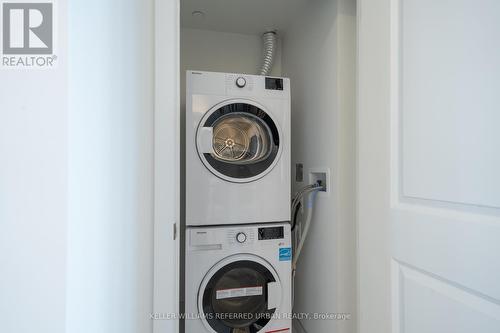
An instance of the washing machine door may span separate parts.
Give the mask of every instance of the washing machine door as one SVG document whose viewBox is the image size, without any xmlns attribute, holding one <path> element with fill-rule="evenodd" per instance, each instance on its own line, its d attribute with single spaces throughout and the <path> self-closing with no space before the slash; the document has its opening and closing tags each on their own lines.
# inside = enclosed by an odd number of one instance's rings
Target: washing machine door
<svg viewBox="0 0 500 333">
<path fill-rule="evenodd" d="M 267 262 L 258 256 L 248 255 L 236 255 L 220 262 L 211 269 L 201 284 L 198 296 L 198 305 L 202 320 L 209 331 L 219 333 L 254 333 L 262 331 L 280 305 L 282 293 L 282 288 L 277 273 Z"/>
<path fill-rule="evenodd" d="M 282 148 L 281 130 L 269 112 L 264 111 L 264 107 L 250 100 L 236 99 L 226 101 L 215 106 L 204 115 L 198 127 L 196 141 L 198 152 L 203 163 L 213 174 L 225 180 L 233 182 L 249 182 L 259 179 L 272 170 L 279 159 Z"/>
</svg>

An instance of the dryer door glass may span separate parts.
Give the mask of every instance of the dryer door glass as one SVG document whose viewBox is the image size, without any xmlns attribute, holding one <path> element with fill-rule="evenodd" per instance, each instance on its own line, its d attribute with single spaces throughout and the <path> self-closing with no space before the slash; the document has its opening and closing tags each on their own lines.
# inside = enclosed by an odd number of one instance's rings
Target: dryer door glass
<svg viewBox="0 0 500 333">
<path fill-rule="evenodd" d="M 229 180 L 244 181 L 250 178 L 254 180 L 271 169 L 278 157 L 280 145 L 280 140 L 278 128 L 270 116 L 260 108 L 254 105 L 240 102 L 227 104 L 213 111 L 205 120 L 198 132 L 198 146 L 210 146 L 209 151 L 201 151 L 200 156 L 207 167 L 217 175 Z M 209 144 L 199 141 L 207 138 L 201 138 L 200 133 L 207 128 L 211 129 L 211 140 Z"/>
<path fill-rule="evenodd" d="M 268 292 L 267 287 L 269 283 L 276 281 L 273 275 L 267 268 L 260 264 L 249 260 L 241 260 L 230 263 L 218 270 L 210 279 L 203 291 L 202 305 L 206 320 L 215 332 L 220 333 L 229 333 L 240 332 L 251 333 L 260 332 L 263 327 L 269 322 L 276 309 L 268 309 Z"/>
</svg>

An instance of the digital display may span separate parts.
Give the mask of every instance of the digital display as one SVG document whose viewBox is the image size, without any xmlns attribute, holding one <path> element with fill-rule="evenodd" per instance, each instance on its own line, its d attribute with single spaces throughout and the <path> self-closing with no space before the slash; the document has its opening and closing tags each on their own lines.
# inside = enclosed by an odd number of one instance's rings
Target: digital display
<svg viewBox="0 0 500 333">
<path fill-rule="evenodd" d="M 265 80 L 265 88 L 271 90 L 283 90 L 283 79 L 279 78 L 274 78 L 266 77 Z"/>
<path fill-rule="evenodd" d="M 284 239 L 284 227 L 265 227 L 263 228 L 259 228 L 258 231 L 258 239 L 261 240 Z"/>
</svg>

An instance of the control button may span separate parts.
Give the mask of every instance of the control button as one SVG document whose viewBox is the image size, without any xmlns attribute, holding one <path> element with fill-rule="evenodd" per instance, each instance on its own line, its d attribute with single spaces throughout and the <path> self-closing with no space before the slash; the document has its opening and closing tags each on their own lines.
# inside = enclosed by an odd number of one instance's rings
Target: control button
<svg viewBox="0 0 500 333">
<path fill-rule="evenodd" d="M 240 88 L 241 88 L 245 87 L 246 83 L 246 79 L 243 77 L 238 77 L 236 80 L 236 86 Z"/>
<path fill-rule="evenodd" d="M 236 236 L 236 240 L 240 243 L 244 243 L 246 241 L 247 237 L 245 233 L 241 232 L 238 232 Z"/>
</svg>

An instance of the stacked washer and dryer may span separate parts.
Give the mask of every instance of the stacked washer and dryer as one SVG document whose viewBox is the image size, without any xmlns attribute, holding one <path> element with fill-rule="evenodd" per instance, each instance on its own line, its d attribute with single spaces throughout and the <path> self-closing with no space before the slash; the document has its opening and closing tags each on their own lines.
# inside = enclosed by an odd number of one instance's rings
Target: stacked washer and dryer
<svg viewBox="0 0 500 333">
<path fill-rule="evenodd" d="M 185 309 L 188 316 L 185 323 L 186 333 L 252 333 L 291 332 L 291 278 L 290 179 L 290 85 L 289 79 L 252 75 L 187 71 L 186 126 L 186 247 Z"/>
</svg>

